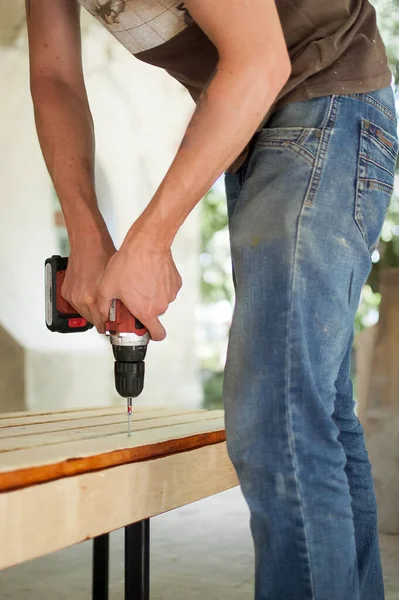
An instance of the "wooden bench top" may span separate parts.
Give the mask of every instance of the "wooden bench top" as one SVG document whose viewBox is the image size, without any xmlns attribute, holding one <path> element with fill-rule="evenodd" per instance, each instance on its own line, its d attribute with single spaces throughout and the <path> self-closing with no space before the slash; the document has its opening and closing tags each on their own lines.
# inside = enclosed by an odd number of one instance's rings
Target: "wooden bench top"
<svg viewBox="0 0 399 600">
<path fill-rule="evenodd" d="M 186 411 L 160 408 L 150 409 L 136 408 L 133 412 L 131 437 L 127 437 L 127 418 L 122 407 L 110 407 L 58 412 L 0 414 L 0 491 L 3 491 L 114 466 L 168 455 L 224 441 L 225 437 L 223 411 Z"/>
<path fill-rule="evenodd" d="M 131 437 L 127 437 L 127 419 L 123 406 L 39 413 L 24 412 L 0 414 L 0 537 L 3 541 L 0 547 L 0 568 L 13 565 L 189 503 L 237 485 L 237 479 L 226 450 L 223 411 L 186 410 L 167 408 L 134 408 Z"/>
</svg>

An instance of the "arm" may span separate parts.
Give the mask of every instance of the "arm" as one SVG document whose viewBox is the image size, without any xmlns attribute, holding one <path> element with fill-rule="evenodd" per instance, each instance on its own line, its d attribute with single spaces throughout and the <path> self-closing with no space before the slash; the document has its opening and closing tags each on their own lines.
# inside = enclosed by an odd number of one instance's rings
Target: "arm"
<svg viewBox="0 0 399 600">
<path fill-rule="evenodd" d="M 185 4 L 195 20 L 215 45 L 219 54 L 217 69 L 202 96 L 186 131 L 183 141 L 172 165 L 156 194 L 144 213 L 141 222 L 163 236 L 165 243 L 170 244 L 179 228 L 189 213 L 217 179 L 241 152 L 255 131 L 289 77 L 291 66 L 274 0 L 186 0 Z"/>
<path fill-rule="evenodd" d="M 170 246 L 181 224 L 214 182 L 241 152 L 268 111 L 290 74 L 290 62 L 274 0 L 186 0 L 185 4 L 195 20 L 215 45 L 219 54 L 217 69 L 202 96 L 195 111 L 173 163 L 152 200 L 128 233 L 119 253 L 111 259 L 100 288 L 100 309 L 104 319 L 112 296 L 120 297 L 131 311 L 147 325 L 154 339 L 164 339 L 165 332 L 157 317 L 165 311 L 169 303 L 174 300 L 181 284 L 170 253 Z M 145 273 L 134 286 L 127 282 L 137 279 L 134 274 Z"/>
<path fill-rule="evenodd" d="M 94 184 L 94 130 L 82 73 L 79 10 L 77 2 L 69 0 L 26 0 L 30 61 L 30 81 L 37 131 L 45 161 L 63 210 L 71 247 L 71 255 L 63 295 L 82 315 L 102 329 L 102 322 L 95 304 L 96 287 L 103 274 L 107 262 L 115 250 L 101 214 L 98 208 Z"/>
</svg>

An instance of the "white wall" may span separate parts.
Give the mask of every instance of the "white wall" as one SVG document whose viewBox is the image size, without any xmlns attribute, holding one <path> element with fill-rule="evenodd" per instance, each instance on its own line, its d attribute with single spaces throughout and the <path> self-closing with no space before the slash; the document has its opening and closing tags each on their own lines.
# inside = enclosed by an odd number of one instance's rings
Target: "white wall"
<svg viewBox="0 0 399 600">
<path fill-rule="evenodd" d="M 27 387 L 27 407 L 32 408 L 108 404 L 117 400 L 113 385 L 113 358 L 106 339 L 93 332 L 66 336 L 50 333 L 44 326 L 43 262 L 46 257 L 58 251 L 52 219 L 51 187 L 36 137 L 28 81 L 28 59 L 24 35 L 13 49 L 0 49 L 0 80 L 6 83 L 6 93 L 1 94 L 0 165 L 0 322 L 27 351 L 26 367 Z M 186 93 L 164 73 L 132 58 L 113 38 L 94 23 L 84 35 L 84 49 L 86 80 L 96 128 L 97 155 L 102 177 L 107 182 L 100 191 L 100 203 L 109 219 L 117 244 L 121 242 L 126 231 L 150 199 L 172 159 L 192 109 L 192 104 Z M 168 332 L 168 339 L 160 344 L 149 344 L 146 385 L 141 401 L 148 403 L 175 403 L 196 406 L 201 398 L 195 353 L 194 334 L 194 309 L 198 299 L 198 217 L 193 213 L 183 228 L 174 245 L 174 255 L 184 281 L 184 290 L 163 320 Z"/>
</svg>

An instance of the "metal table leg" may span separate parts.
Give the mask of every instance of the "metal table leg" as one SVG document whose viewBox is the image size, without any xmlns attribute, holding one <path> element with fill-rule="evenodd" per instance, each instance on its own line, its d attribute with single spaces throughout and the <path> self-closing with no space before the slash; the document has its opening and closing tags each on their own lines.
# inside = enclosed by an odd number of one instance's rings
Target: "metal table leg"
<svg viewBox="0 0 399 600">
<path fill-rule="evenodd" d="M 149 571 L 150 553 L 150 520 L 148 519 L 125 527 L 125 600 L 149 600 L 149 581 L 150 575 Z"/>
<path fill-rule="evenodd" d="M 109 594 L 109 534 L 107 533 L 93 539 L 93 572 L 92 595 L 92 600 L 108 600 Z"/>
</svg>

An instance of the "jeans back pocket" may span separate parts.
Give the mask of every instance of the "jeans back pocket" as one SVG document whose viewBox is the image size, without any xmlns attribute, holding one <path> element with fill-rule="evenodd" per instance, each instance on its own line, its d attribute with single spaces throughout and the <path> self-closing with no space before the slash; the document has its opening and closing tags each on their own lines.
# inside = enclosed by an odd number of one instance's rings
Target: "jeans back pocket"
<svg viewBox="0 0 399 600">
<path fill-rule="evenodd" d="M 398 145 L 397 138 L 378 125 L 372 123 L 366 119 L 361 119 L 360 140 L 356 191 L 355 219 L 371 254 L 377 246 L 387 210 L 393 193 L 395 167 L 398 151 Z"/>
<path fill-rule="evenodd" d="M 322 133 L 321 129 L 297 127 L 286 127 L 270 128 L 266 127 L 256 134 L 256 146 L 261 147 L 278 148 L 282 150 L 287 149 L 304 159 L 312 168 L 314 165 Z"/>
</svg>

